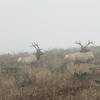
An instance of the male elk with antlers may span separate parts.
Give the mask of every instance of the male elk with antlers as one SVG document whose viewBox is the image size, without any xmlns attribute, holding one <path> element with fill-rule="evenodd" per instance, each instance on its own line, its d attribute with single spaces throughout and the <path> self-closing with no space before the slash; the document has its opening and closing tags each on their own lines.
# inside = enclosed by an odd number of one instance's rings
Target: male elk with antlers
<svg viewBox="0 0 100 100">
<path fill-rule="evenodd" d="M 25 57 L 19 57 L 17 60 L 18 63 L 29 64 L 33 64 L 37 62 L 40 58 L 41 55 L 43 55 L 43 52 L 40 50 L 43 50 L 39 48 L 38 43 L 32 43 L 32 48 L 33 46 L 36 50 L 36 53 Z"/>
<path fill-rule="evenodd" d="M 88 63 L 94 60 L 94 53 L 88 49 L 87 49 L 89 45 L 93 43 L 93 42 L 88 41 L 88 43 L 84 46 L 79 42 L 81 41 L 75 43 L 81 46 L 81 48 L 80 52 L 72 53 L 74 54 L 69 54 L 65 55 L 65 58 L 64 59 L 68 62 L 72 64 L 73 64 L 73 65 L 75 69 L 73 70 L 78 70 L 78 74 L 80 70 L 79 67 L 81 63 Z M 77 64 L 79 66 L 74 66 Z"/>
</svg>

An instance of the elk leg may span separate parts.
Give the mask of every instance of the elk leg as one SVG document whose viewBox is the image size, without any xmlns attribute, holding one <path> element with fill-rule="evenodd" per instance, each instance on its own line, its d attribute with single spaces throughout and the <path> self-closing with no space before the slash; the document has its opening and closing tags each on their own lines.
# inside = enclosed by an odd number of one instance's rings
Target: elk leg
<svg viewBox="0 0 100 100">
<path fill-rule="evenodd" d="M 80 64 L 78 62 L 77 67 L 77 72 L 79 76 L 80 73 Z"/>
</svg>

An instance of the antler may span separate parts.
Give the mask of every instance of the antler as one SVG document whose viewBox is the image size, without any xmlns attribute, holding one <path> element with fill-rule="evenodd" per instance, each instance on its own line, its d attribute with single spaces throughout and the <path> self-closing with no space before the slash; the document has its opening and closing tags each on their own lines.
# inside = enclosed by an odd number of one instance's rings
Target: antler
<svg viewBox="0 0 100 100">
<path fill-rule="evenodd" d="M 88 40 L 88 43 L 83 47 L 87 48 L 90 44 L 93 44 L 93 42 Z"/>
<path fill-rule="evenodd" d="M 35 43 L 32 43 L 32 45 L 36 50 L 37 48 Z"/>
<path fill-rule="evenodd" d="M 81 46 L 81 50 L 79 51 L 83 52 L 87 52 L 88 50 L 88 48 L 87 47 L 91 44 L 93 44 L 93 42 L 88 40 L 88 42 L 85 46 L 80 43 L 82 42 L 78 41 L 79 42 L 76 41 L 75 43 Z"/>
<path fill-rule="evenodd" d="M 33 44 L 32 42 L 32 46 L 37 50 L 43 50 L 41 49 L 40 48 L 38 45 L 38 42 L 34 42 Z"/>
<path fill-rule="evenodd" d="M 77 44 L 81 46 L 81 48 L 85 47 L 82 45 L 80 41 L 76 41 L 75 44 Z"/>
<path fill-rule="evenodd" d="M 36 50 L 36 56 L 39 61 L 40 56 L 43 54 L 45 54 L 40 50 L 43 50 L 39 48 L 41 47 L 39 47 L 37 42 L 33 42 L 32 45 Z"/>
</svg>

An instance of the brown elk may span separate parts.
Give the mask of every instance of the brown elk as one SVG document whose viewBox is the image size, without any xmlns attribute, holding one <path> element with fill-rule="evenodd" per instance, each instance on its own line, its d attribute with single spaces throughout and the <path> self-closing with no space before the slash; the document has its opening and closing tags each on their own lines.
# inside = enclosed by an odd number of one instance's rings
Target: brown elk
<svg viewBox="0 0 100 100">
<path fill-rule="evenodd" d="M 44 54 L 41 50 L 43 49 L 40 49 L 39 45 L 37 44 L 39 43 L 34 43 L 36 42 L 32 43 L 32 47 L 35 48 L 36 52 L 35 54 L 32 54 L 28 56 L 24 57 L 19 57 L 17 60 L 18 63 L 29 64 L 33 64 L 37 62 L 40 58 L 40 56 Z"/>
<path fill-rule="evenodd" d="M 94 55 L 94 54 L 91 50 L 87 49 L 89 45 L 93 43 L 93 42 L 88 41 L 88 43 L 84 46 L 79 42 L 74 42 L 77 44 L 81 46 L 81 50 L 78 52 L 77 52 L 70 54 L 65 55 L 64 59 L 65 59 L 66 62 L 72 64 L 72 66 L 74 66 L 74 70 L 73 74 L 75 71 L 76 70 L 77 70 L 79 74 L 80 68 L 80 64 L 83 63 L 89 63 L 93 61 L 95 56 Z M 78 65 L 79 66 L 76 66 L 74 65 Z M 70 67 L 70 66 L 69 65 L 69 67 Z"/>
</svg>

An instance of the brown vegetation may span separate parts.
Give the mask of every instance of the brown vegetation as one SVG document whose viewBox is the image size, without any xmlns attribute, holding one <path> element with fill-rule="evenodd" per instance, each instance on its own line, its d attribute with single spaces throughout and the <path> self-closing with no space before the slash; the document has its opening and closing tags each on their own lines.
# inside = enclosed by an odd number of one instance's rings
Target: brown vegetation
<svg viewBox="0 0 100 100">
<path fill-rule="evenodd" d="M 77 77 L 72 76 L 67 69 L 66 66 L 62 66 L 64 62 L 63 58 L 66 53 L 66 52 L 70 52 L 65 50 L 59 50 L 55 49 L 50 51 L 49 51 L 43 55 L 36 65 L 31 66 L 33 67 L 28 66 L 26 71 L 24 70 L 25 66 L 26 65 L 20 64 L 19 64 L 16 62 L 18 55 L 1 55 L 0 58 L 0 100 L 100 100 L 100 89 L 99 85 L 95 83 L 95 76 L 92 80 L 91 76 L 87 79 L 88 78 L 82 79 L 81 75 L 79 78 Z M 90 66 L 99 67 L 99 64 L 95 64 L 97 65 L 92 65 Z M 98 60 L 99 56 L 98 58 L 95 60 Z"/>
</svg>

